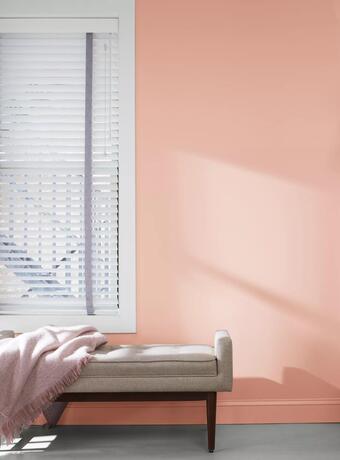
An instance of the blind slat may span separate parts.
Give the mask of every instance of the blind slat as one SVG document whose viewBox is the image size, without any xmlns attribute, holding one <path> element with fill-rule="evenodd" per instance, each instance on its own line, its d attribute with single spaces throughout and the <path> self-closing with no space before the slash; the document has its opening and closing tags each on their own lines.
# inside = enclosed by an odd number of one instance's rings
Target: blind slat
<svg viewBox="0 0 340 460">
<path fill-rule="evenodd" d="M 9 311 L 13 314 L 32 314 L 62 312 L 68 314 L 76 312 L 86 314 L 84 203 L 86 37 L 82 34 L 0 34 L 0 313 Z M 119 309 L 119 275 L 118 271 L 119 253 L 119 118 L 119 77 L 118 34 L 101 34 L 93 34 L 92 139 L 91 259 L 93 310 L 96 315 Z"/>
</svg>

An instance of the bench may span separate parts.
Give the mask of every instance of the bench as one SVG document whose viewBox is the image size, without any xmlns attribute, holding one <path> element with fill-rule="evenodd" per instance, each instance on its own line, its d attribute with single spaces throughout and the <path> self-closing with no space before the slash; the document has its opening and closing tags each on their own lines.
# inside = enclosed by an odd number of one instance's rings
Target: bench
<svg viewBox="0 0 340 460">
<path fill-rule="evenodd" d="M 201 400 L 206 401 L 208 437 L 208 451 L 213 453 L 215 446 L 216 409 L 216 396 L 218 391 L 232 391 L 232 341 L 226 330 L 216 331 L 214 346 L 204 345 L 130 345 L 119 346 L 107 344 L 99 348 L 92 354 L 93 358 L 82 371 L 78 380 L 66 389 L 51 406 L 43 411 L 49 427 L 55 426 L 68 402 L 154 401 L 197 401 Z"/>
</svg>

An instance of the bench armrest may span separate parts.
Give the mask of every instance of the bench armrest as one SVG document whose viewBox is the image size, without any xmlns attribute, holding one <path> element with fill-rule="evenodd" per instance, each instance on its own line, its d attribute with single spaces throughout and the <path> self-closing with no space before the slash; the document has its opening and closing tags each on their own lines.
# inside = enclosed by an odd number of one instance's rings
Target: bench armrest
<svg viewBox="0 0 340 460">
<path fill-rule="evenodd" d="M 1 339 L 10 338 L 14 338 L 15 336 L 15 335 L 14 331 L 8 330 L 0 330 L 0 341 Z"/>
<path fill-rule="evenodd" d="M 221 381 L 223 386 L 223 390 L 231 391 L 232 387 L 233 377 L 233 367 L 232 346 L 232 342 L 231 338 L 229 334 L 226 330 L 218 330 L 215 334 L 215 353 L 217 361 L 217 368 L 218 376 Z"/>
</svg>

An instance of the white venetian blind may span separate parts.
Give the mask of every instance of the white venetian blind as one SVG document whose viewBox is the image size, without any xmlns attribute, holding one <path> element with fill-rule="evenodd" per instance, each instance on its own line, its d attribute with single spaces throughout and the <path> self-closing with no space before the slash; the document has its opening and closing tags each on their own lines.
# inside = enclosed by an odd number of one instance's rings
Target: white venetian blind
<svg viewBox="0 0 340 460">
<path fill-rule="evenodd" d="M 57 34 L 0 34 L 0 313 L 46 314 L 55 312 L 69 314 L 97 314 L 113 312 L 119 307 L 118 244 L 119 142 L 118 29 L 116 24 L 117 33 Z"/>
</svg>

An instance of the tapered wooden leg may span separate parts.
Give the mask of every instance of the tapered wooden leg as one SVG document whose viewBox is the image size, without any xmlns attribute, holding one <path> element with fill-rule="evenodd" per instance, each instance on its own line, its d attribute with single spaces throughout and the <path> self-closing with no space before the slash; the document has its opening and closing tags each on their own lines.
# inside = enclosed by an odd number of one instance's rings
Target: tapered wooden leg
<svg viewBox="0 0 340 460">
<path fill-rule="evenodd" d="M 216 396 L 216 392 L 208 392 L 206 401 L 207 417 L 208 440 L 208 449 L 210 453 L 214 452 L 215 446 L 215 442 L 216 420 L 216 400 L 217 400 Z"/>
<path fill-rule="evenodd" d="M 43 414 L 45 417 L 47 422 L 47 426 L 50 428 L 56 426 L 63 412 L 67 405 L 67 402 L 55 402 L 47 408 L 43 410 Z"/>
</svg>

